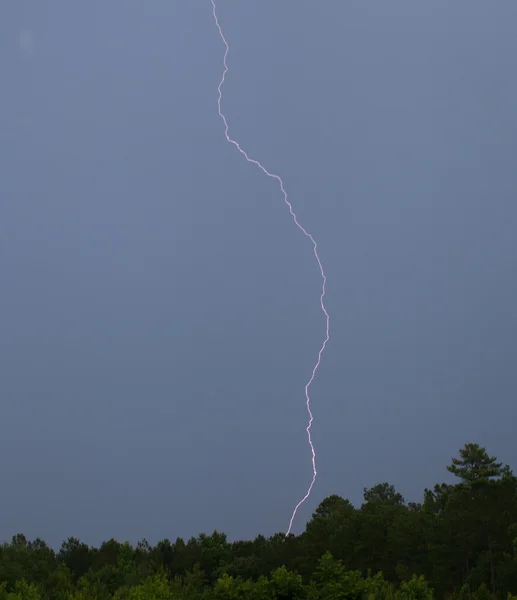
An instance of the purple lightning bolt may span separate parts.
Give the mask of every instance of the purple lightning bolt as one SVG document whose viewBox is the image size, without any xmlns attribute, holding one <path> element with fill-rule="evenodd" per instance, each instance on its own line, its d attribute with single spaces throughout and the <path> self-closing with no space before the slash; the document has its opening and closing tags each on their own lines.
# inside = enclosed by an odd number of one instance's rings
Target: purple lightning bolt
<svg viewBox="0 0 517 600">
<path fill-rule="evenodd" d="M 282 179 L 277 175 L 269 172 L 260 162 L 249 157 L 247 153 L 242 149 L 238 142 L 230 138 L 228 134 L 229 127 L 226 118 L 221 110 L 222 88 L 228 68 L 226 60 L 229 50 L 229 46 L 224 35 L 217 16 L 215 0 L 211 0 L 213 8 L 213 16 L 221 38 L 225 46 L 225 51 L 223 60 L 224 68 L 221 80 L 218 86 L 218 112 L 225 125 L 225 136 L 228 142 L 234 145 L 247 161 L 256 165 L 269 177 L 277 180 L 284 196 L 284 200 L 296 225 L 301 231 L 313 243 L 313 249 L 320 271 L 322 282 L 320 304 L 326 320 L 326 336 L 319 351 L 317 361 L 312 371 L 311 377 L 305 387 L 306 404 L 309 417 L 309 422 L 306 430 L 312 455 L 313 477 L 305 496 L 296 505 L 292 514 L 286 536 L 290 534 L 295 516 L 299 508 L 310 495 L 317 476 L 316 463 L 316 455 L 311 436 L 311 430 L 313 419 L 309 390 L 320 364 L 322 355 L 330 336 L 329 332 L 330 318 L 324 303 L 324 299 L 326 292 L 326 276 L 317 251 L 317 244 L 313 237 L 299 222 L 286 193 Z"/>
</svg>

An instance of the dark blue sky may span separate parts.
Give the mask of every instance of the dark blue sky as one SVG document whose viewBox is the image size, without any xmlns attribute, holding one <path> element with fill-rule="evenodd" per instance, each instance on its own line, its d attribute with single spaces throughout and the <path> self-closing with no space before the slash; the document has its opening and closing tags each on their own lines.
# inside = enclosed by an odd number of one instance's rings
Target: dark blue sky
<svg viewBox="0 0 517 600">
<path fill-rule="evenodd" d="M 311 478 L 303 390 L 325 332 L 318 299 L 321 282 L 310 244 L 293 225 L 277 186 L 225 141 L 216 103 L 224 49 L 213 22 L 210 2 L 128 1 L 28 1 L 6 4 L 0 11 L 0 67 L 4 77 L 0 99 L 0 418 L 1 540 L 19 532 L 57 544 L 72 534 L 94 545 L 107 538 L 156 540 L 222 530 L 232 539 L 284 531 Z M 249 153 L 281 176 L 302 224 L 316 237 L 327 274 L 332 338 L 312 390 L 318 477 L 311 499 L 300 510 L 293 530 L 298 533 L 322 498 L 335 492 L 359 504 L 363 487 L 387 480 L 410 500 L 421 500 L 424 487 L 448 479 L 444 467 L 466 441 L 476 441 L 517 469 L 517 324 L 516 243 L 517 211 L 517 5 L 513 2 L 382 2 L 234 2 L 219 0 L 219 17 L 231 48 L 223 104 L 232 133 Z"/>
</svg>

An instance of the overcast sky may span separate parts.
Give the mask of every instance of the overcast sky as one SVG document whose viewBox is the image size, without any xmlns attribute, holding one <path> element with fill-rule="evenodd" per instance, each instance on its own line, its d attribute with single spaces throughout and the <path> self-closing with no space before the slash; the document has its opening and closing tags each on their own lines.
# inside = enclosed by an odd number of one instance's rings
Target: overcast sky
<svg viewBox="0 0 517 600">
<path fill-rule="evenodd" d="M 20 532 L 56 545 L 72 534 L 93 545 L 110 538 L 151 541 L 222 530 L 232 539 L 285 531 L 293 508 L 312 479 L 303 390 L 325 334 L 319 303 L 320 278 L 310 242 L 294 227 L 278 187 L 226 142 L 216 103 L 224 49 L 213 20 L 210 0 L 3 2 L 0 12 L 0 420 L 1 540 Z M 311 497 L 300 510 L 293 531 L 299 533 L 320 501 L 334 492 L 359 505 L 363 488 L 387 480 L 411 501 L 421 501 L 424 487 L 448 479 L 445 467 L 465 442 L 476 441 L 517 470 L 517 167 L 517 4 L 512 0 L 350 1 L 219 0 L 218 12 L 230 49 L 223 103 L 232 134 L 250 154 L 281 175 L 301 223 L 315 236 L 327 274 L 332 337 L 312 389 L 318 478 Z"/>
</svg>

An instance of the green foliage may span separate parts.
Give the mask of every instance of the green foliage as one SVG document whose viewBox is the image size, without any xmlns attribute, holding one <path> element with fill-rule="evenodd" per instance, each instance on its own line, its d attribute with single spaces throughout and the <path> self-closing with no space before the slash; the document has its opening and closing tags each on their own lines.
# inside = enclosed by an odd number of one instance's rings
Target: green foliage
<svg viewBox="0 0 517 600">
<path fill-rule="evenodd" d="M 395 600 L 433 600 L 433 593 L 428 584 L 424 579 L 423 575 L 419 576 L 413 575 L 411 580 L 401 583 L 400 586 L 395 595 Z"/>
<path fill-rule="evenodd" d="M 267 577 L 261 577 L 256 581 L 249 579 L 245 581 L 240 578 L 235 578 L 226 574 L 217 581 L 211 594 L 209 592 L 208 597 L 212 600 L 269 600 L 276 597 L 269 581 Z"/>
<path fill-rule="evenodd" d="M 305 598 L 305 592 L 301 576 L 298 574 L 287 570 L 285 566 L 283 566 L 273 571 L 271 575 L 271 583 L 272 597 L 275 598 L 282 599 L 297 600 Z"/>
<path fill-rule="evenodd" d="M 502 469 L 502 463 L 498 463 L 496 457 L 490 457 L 487 453 L 485 449 L 474 443 L 468 443 L 460 451 L 460 459 L 452 458 L 452 464 L 447 467 L 447 470 L 457 476 L 464 482 L 470 483 L 479 482 L 485 482 L 492 478 L 501 476 L 503 472 Z"/>
<path fill-rule="evenodd" d="M 24 578 L 15 583 L 13 591 L 7 593 L 7 582 L 0 583 L 0 600 L 41 600 L 41 596 L 37 588 L 34 584 L 28 584 Z"/>
<path fill-rule="evenodd" d="M 267 538 L 260 535 L 253 540 L 228 542 L 225 534 L 217 531 L 188 539 L 161 540 L 154 547 L 144 539 L 136 545 L 111 539 L 94 548 L 71 536 L 56 552 L 39 539 L 32 541 L 19 533 L 0 546 L 0 600 L 425 600 L 517 600 L 517 480 L 509 466 L 504 466 L 477 444 L 466 444 L 447 469 L 459 478 L 456 484 L 436 484 L 424 492 L 423 503 L 407 503 L 391 484 L 384 482 L 364 490 L 364 503 L 358 508 L 337 494 L 325 498 L 316 509 L 304 532 L 297 536 L 278 533 Z"/>
<path fill-rule="evenodd" d="M 328 551 L 321 558 L 314 572 L 313 581 L 316 584 L 314 588 L 317 592 L 312 598 L 335 600 L 346 598 L 352 600 L 358 600 L 364 596 L 368 588 L 367 582 L 362 577 L 360 571 L 347 571 L 343 566 L 340 560 L 335 559 Z"/>
<path fill-rule="evenodd" d="M 369 489 L 365 488 L 364 491 L 364 498 L 365 502 L 378 502 L 383 503 L 404 504 L 404 497 L 399 493 L 397 493 L 394 486 L 385 482 L 376 485 Z"/>
<path fill-rule="evenodd" d="M 365 592 L 363 595 L 364 600 L 393 600 L 395 593 L 393 584 L 390 583 L 384 579 L 382 572 L 379 572 L 372 577 L 369 573 L 365 583 Z"/>
<path fill-rule="evenodd" d="M 116 600 L 172 600 L 174 596 L 165 573 L 161 573 L 147 579 L 141 584 L 130 588 L 117 591 L 113 597 Z"/>
<path fill-rule="evenodd" d="M 214 587 L 213 594 L 214 600 L 239 600 L 242 596 L 240 589 L 240 581 L 225 573 L 223 577 L 218 579 Z"/>
<path fill-rule="evenodd" d="M 92 580 L 87 577 L 83 576 L 79 580 L 75 589 L 69 597 L 70 600 L 112 600 L 112 595 L 105 585 L 98 581 Z"/>
<path fill-rule="evenodd" d="M 486 584 L 483 582 L 472 596 L 474 600 L 496 600 L 496 598 L 495 594 L 491 593 L 488 588 Z"/>
</svg>

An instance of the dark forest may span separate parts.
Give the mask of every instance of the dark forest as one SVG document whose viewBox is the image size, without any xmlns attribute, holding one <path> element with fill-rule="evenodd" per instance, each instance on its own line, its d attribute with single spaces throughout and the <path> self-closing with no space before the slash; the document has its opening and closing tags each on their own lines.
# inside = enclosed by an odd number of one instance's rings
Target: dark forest
<svg viewBox="0 0 517 600">
<path fill-rule="evenodd" d="M 111 539 L 94 548 L 71 536 L 56 552 L 40 539 L 30 541 L 21 533 L 0 547 L 0 600 L 151 600 L 266 600 L 270 599 L 329 600 L 345 599 L 358 600 L 424 600 L 448 598 L 456 600 L 517 600 L 517 479 L 510 468 L 477 444 L 467 443 L 446 469 L 456 477 L 455 484 L 438 484 L 424 491 L 422 503 L 406 502 L 390 483 L 380 483 L 364 491 L 364 500 L 359 509 L 337 494 L 321 501 L 302 534 L 289 536 L 279 533 L 268 538 L 259 535 L 255 540 L 228 542 L 225 534 L 217 531 L 189 539 L 163 540 L 152 546 L 144 539 L 136 545 Z"/>
</svg>

